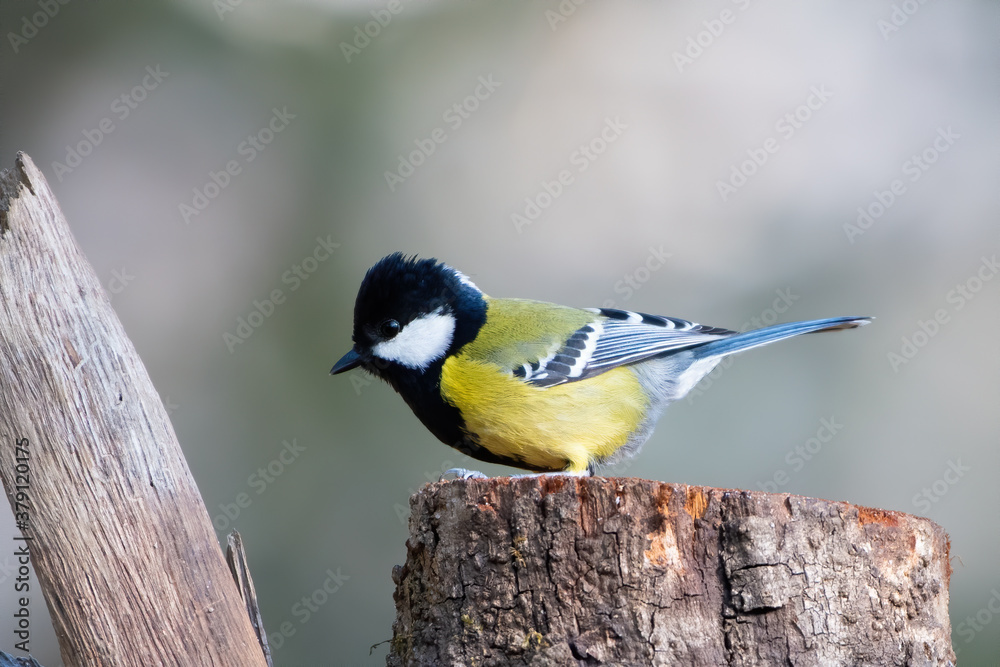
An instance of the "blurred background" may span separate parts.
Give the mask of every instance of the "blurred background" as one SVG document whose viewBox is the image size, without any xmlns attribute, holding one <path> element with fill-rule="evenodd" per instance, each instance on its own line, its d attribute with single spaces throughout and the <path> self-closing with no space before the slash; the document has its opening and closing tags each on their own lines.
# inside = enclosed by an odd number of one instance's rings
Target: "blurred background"
<svg viewBox="0 0 1000 667">
<path fill-rule="evenodd" d="M 670 407 L 639 457 L 606 473 L 713 486 L 792 492 L 929 516 L 949 531 L 954 559 L 951 604 L 955 646 L 964 664 L 987 664 L 1000 652 L 1000 493 L 999 124 L 1000 8 L 993 2 L 858 1 L 654 3 L 361 1 L 76 2 L 36 0 L 0 3 L 0 166 L 9 167 L 22 149 L 42 168 L 161 394 L 219 533 L 242 531 L 278 665 L 382 664 L 394 614 L 390 569 L 404 560 L 409 495 L 444 469 L 461 464 L 499 475 L 517 471 L 470 461 L 435 440 L 391 390 L 359 373 L 329 377 L 329 368 L 350 346 L 354 296 L 367 267 L 392 250 L 438 257 L 467 273 L 490 295 L 527 297 L 583 307 L 612 305 L 734 328 L 837 315 L 874 315 L 876 323 L 861 330 L 797 339 L 745 355 L 717 369 L 688 399 Z M 44 665 L 61 663 L 43 604 L 36 600 L 31 649 Z M 14 557 L 0 556 L 0 618 L 13 600 Z M 3 504 L 0 539 L 14 535 L 12 516 Z M 13 651 L 12 626 L 3 623 L 0 648 Z"/>
</svg>

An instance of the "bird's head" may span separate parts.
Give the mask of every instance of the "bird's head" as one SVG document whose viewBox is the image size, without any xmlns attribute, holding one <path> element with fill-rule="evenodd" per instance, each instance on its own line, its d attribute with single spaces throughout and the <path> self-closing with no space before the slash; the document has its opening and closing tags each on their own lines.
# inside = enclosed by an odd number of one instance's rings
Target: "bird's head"
<svg viewBox="0 0 1000 667">
<path fill-rule="evenodd" d="M 460 272 L 434 259 L 419 259 L 397 252 L 383 258 L 368 270 L 362 282 L 355 304 L 353 336 L 354 348 L 338 361 L 330 373 L 337 374 L 359 366 L 384 379 L 390 380 L 400 373 L 423 373 L 474 338 L 486 318 L 486 302 L 483 294 L 470 279 Z"/>
</svg>

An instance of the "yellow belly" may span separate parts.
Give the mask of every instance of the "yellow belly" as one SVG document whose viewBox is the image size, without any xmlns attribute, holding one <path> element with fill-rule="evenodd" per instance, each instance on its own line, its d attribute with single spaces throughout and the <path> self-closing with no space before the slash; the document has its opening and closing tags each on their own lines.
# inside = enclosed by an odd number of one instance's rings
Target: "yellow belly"
<svg viewBox="0 0 1000 667">
<path fill-rule="evenodd" d="M 629 435 L 641 424 L 649 402 L 629 367 L 619 367 L 590 378 L 545 388 L 535 387 L 511 376 L 495 364 L 472 360 L 460 354 L 444 361 L 441 378 L 442 396 L 461 411 L 467 432 L 481 445 L 496 455 L 522 461 L 530 468 L 555 471 L 581 472 L 586 470 L 590 462 L 608 457 L 627 442 Z"/>
</svg>

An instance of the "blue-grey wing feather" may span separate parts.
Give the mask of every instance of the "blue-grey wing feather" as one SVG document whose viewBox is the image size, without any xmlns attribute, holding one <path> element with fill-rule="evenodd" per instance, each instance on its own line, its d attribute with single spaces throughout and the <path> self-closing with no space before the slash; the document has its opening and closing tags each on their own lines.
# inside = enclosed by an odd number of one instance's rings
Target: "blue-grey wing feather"
<svg viewBox="0 0 1000 667">
<path fill-rule="evenodd" d="M 635 363 L 658 355 L 696 346 L 738 333 L 724 328 L 706 326 L 680 319 L 614 309 L 588 309 L 595 313 L 595 321 L 575 332 L 555 355 L 534 367 L 518 369 L 515 375 L 536 386 L 547 387 L 586 378 L 625 364 Z"/>
</svg>

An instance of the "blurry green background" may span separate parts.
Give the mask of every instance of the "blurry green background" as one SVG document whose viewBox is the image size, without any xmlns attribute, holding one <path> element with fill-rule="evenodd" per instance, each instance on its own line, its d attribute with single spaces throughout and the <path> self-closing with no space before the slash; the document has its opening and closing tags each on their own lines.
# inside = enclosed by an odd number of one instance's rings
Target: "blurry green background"
<svg viewBox="0 0 1000 667">
<path fill-rule="evenodd" d="M 712 486 L 786 491 L 926 515 L 949 530 L 954 558 L 951 605 L 955 645 L 964 664 L 984 664 L 1000 653 L 1000 540 L 999 279 L 1000 13 L 996 2 L 836 2 L 582 3 L 253 1 L 134 3 L 39 0 L 0 3 L 0 167 L 24 149 L 43 170 L 165 402 L 221 538 L 234 526 L 243 533 L 278 665 L 382 664 L 393 617 L 391 568 L 405 559 L 407 496 L 450 465 L 473 465 L 493 475 L 517 471 L 471 462 L 433 439 L 389 388 L 355 373 L 331 378 L 327 370 L 350 346 L 353 299 L 366 268 L 391 250 L 439 257 L 465 272 L 491 295 L 527 297 L 580 306 L 614 305 L 727 327 L 841 315 L 875 315 L 876 323 L 861 330 L 796 339 L 737 358 L 668 410 L 640 457 L 609 473 Z M 12 651 L 12 555 L 0 558 L 0 647 Z M 43 605 L 36 600 L 32 651 L 47 666 L 60 664 Z M 309 612 L 300 602 L 325 587 L 337 590 Z M 11 545 L 12 519 L 4 505 L 1 544 Z M 824 419 L 839 425 L 832 439 L 817 440 Z"/>
</svg>

